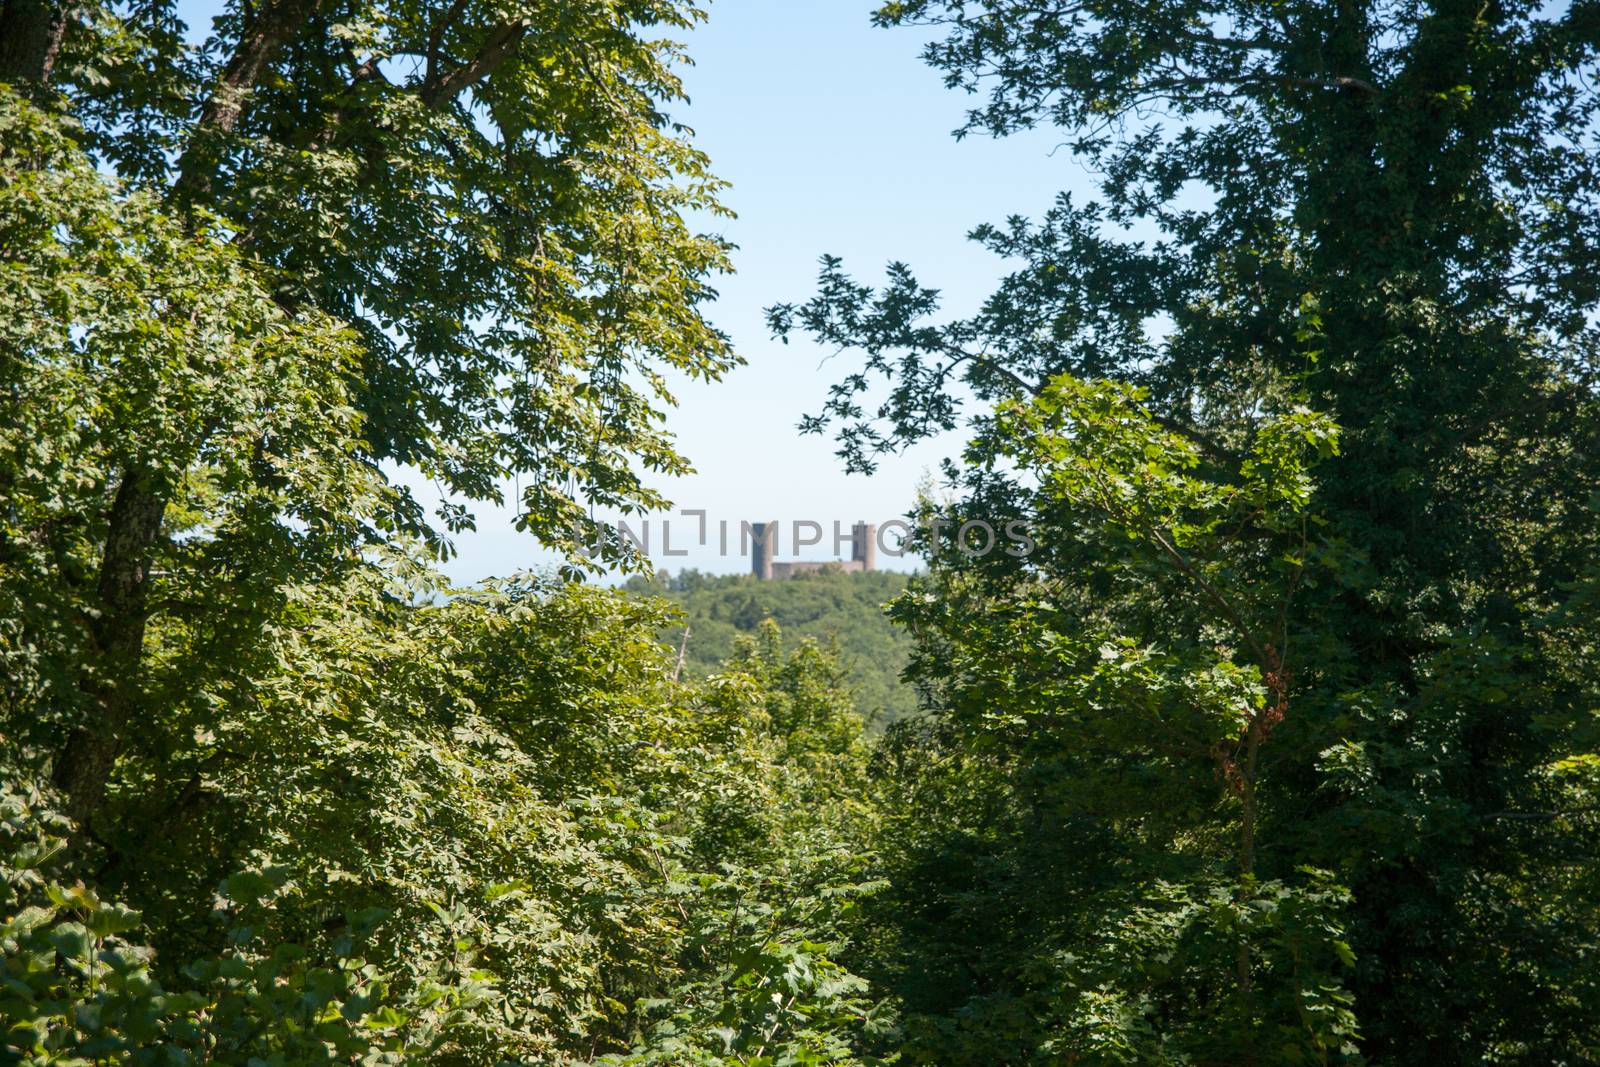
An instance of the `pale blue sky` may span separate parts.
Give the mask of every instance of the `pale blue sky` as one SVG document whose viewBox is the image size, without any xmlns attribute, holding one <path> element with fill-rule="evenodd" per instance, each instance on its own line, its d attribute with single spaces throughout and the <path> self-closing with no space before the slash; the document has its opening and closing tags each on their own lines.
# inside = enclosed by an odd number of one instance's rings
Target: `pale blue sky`
<svg viewBox="0 0 1600 1067">
<path fill-rule="evenodd" d="M 877 280 L 889 259 L 904 259 L 957 308 L 972 308 L 990 291 L 1004 264 L 964 239 L 971 226 L 1015 212 L 1037 216 L 1063 187 L 1089 192 L 1084 173 L 1049 133 L 995 140 L 950 137 L 970 100 L 947 89 L 919 57 L 922 31 L 871 27 L 871 0 L 726 0 L 710 5 L 710 20 L 685 40 L 695 65 L 683 73 L 692 103 L 682 113 L 720 176 L 733 184 L 725 199 L 739 217 L 720 228 L 736 245 L 737 275 L 723 279 L 712 317 L 729 334 L 748 363 L 719 384 L 686 386 L 669 421 L 698 473 L 661 486 L 680 507 L 706 509 L 712 520 L 784 519 L 813 519 L 823 524 L 890 520 L 910 509 L 919 480 L 961 444 L 958 433 L 885 462 L 874 476 L 845 475 L 830 440 L 799 435 L 795 423 L 820 405 L 828 384 L 850 367 L 848 354 L 819 367 L 827 352 L 801 341 L 785 346 L 768 337 L 762 308 L 810 295 L 820 254 L 839 254 L 858 275 Z M 446 569 L 460 582 L 501 574 L 542 560 L 501 516 L 483 515 L 478 533 L 459 538 L 460 556 Z M 746 559 L 718 557 L 714 525 L 710 546 L 670 560 L 661 556 L 659 521 L 650 548 L 662 566 L 743 573 Z M 805 558 L 833 558 L 830 535 L 803 554 Z M 674 523 L 673 547 L 683 545 L 692 522 Z M 879 564 L 908 570 L 918 562 L 908 558 Z"/>
</svg>

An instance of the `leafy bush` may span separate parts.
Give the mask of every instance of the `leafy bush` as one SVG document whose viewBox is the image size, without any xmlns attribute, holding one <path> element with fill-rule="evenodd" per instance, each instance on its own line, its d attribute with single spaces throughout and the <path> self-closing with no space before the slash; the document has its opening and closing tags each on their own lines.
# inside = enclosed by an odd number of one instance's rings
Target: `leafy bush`
<svg viewBox="0 0 1600 1067">
<path fill-rule="evenodd" d="M 6 1020 L 3 1051 L 23 1064 L 103 1063 L 180 1064 L 203 1062 L 230 1064 L 396 1063 L 431 1057 L 466 1016 L 495 999 L 484 973 L 471 968 L 469 945 L 462 941 L 459 971 L 442 970 L 397 991 L 387 969 L 360 955 L 382 913 L 368 911 L 328 939 L 316 956 L 300 945 L 264 939 L 274 910 L 295 904 L 294 887 L 281 867 L 245 872 L 225 881 L 219 889 L 217 919 L 227 923 L 226 950 L 185 966 L 181 991 L 166 990 L 153 973 L 155 950 L 137 938 L 141 915 L 125 905 L 103 899 L 80 881 L 68 886 L 52 875 L 65 850 L 65 820 L 42 805 L 39 794 L 6 787 L 0 793 L 0 915 L 0 946 L 4 953 L 4 984 L 0 991 L 0 1016 Z"/>
</svg>

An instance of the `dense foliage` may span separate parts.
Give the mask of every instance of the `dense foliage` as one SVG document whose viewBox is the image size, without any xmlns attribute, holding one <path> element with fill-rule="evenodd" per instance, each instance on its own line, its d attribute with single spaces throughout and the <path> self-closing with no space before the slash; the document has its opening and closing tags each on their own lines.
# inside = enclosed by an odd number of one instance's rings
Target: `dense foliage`
<svg viewBox="0 0 1600 1067">
<path fill-rule="evenodd" d="M 247 1062 L 566 1062 L 610 1053 L 621 1062 L 655 1062 L 668 1051 L 693 1046 L 708 1065 L 736 1052 L 841 1063 L 867 1021 L 861 982 L 837 964 L 857 898 L 875 888 L 862 877 L 859 795 L 864 767 L 861 721 L 835 683 L 837 667 L 810 643 L 786 653 L 775 626 L 749 642 L 719 676 L 691 686 L 671 682 L 668 656 L 651 640 L 666 608 L 583 587 L 519 583 L 420 608 L 359 585 L 305 590 L 300 610 L 274 637 L 276 665 L 256 679 L 256 700 L 212 716 L 193 736 L 206 768 L 175 790 L 141 853 L 110 858 L 62 846 L 67 829 L 36 794 L 5 796 L 6 1042 L 29 1063 L 68 1059 Z M 118 883 L 123 900 L 109 904 L 84 879 Z"/>
<path fill-rule="evenodd" d="M 0 228 L 0 946 L 0 1059 L 30 1063 L 851 1062 L 876 1018 L 860 980 L 840 965 L 867 877 L 864 727 L 828 653 L 763 629 L 707 676 L 681 680 L 656 636 L 674 623 L 668 605 L 541 575 L 471 590 L 446 590 L 430 567 L 469 515 L 453 505 L 430 521 L 389 474 L 404 462 L 471 500 L 519 478 L 526 525 L 551 544 L 578 543 L 591 506 L 649 507 L 648 473 L 683 468 L 659 424 L 668 369 L 715 377 L 732 357 L 696 309 L 724 246 L 687 228 L 682 212 L 715 206 L 704 162 L 659 109 L 676 95 L 671 46 L 643 38 L 642 25 L 683 25 L 697 14 L 670 5 L 345 7 L 287 2 L 226 9 L 205 49 L 188 48 L 170 7 L 69 7 L 9 0 L 0 9 Z"/>
<path fill-rule="evenodd" d="M 904 630 L 894 626 L 883 608 L 906 587 L 906 575 L 884 571 L 856 574 L 827 570 L 800 573 L 785 581 L 760 581 L 744 576 L 716 576 L 688 570 L 662 578 L 631 577 L 625 587 L 633 592 L 665 598 L 682 609 L 684 621 L 662 635 L 666 643 L 682 651 L 685 671 L 698 677 L 713 673 L 733 654 L 740 635 L 755 633 L 766 619 L 774 620 L 786 634 L 814 639 L 838 654 L 857 707 L 871 725 L 882 726 L 910 715 L 916 707 L 914 690 L 901 679 L 910 657 L 911 641 Z"/>
<path fill-rule="evenodd" d="M 1184 2 L 1150 5 L 1044 0 L 912 0 L 884 5 L 879 22 L 930 27 L 926 59 L 977 101 L 962 132 L 996 134 L 1050 125 L 1098 183 L 1098 196 L 974 231 L 1012 270 L 974 316 L 941 317 L 938 294 L 900 264 L 874 289 L 828 258 L 814 299 L 771 309 L 772 323 L 860 353 L 808 427 L 835 430 L 851 467 L 960 420 L 963 403 L 981 402 L 965 462 L 949 469 L 971 517 L 1030 522 L 1041 549 L 1028 559 L 947 557 L 896 608 L 918 641 L 913 671 L 936 712 L 891 747 L 899 799 L 882 843 L 894 894 L 882 898 L 880 979 L 903 1000 L 910 1063 L 1583 1063 L 1600 1057 L 1600 815 L 1595 806 L 1600 619 L 1594 610 L 1600 498 L 1595 302 L 1600 265 L 1596 132 L 1600 13 L 1593 4 Z"/>
<path fill-rule="evenodd" d="M 684 218 L 718 210 L 706 164 L 673 121 L 675 47 L 647 36 L 701 17 L 678 2 L 276 1 L 225 5 L 205 46 L 191 46 L 173 5 L 0 1 L 0 1058 L 31 1064 L 1029 1064 L 1587 1064 L 1600 1061 L 1600 423 L 1597 364 L 1600 10 L 1593 5 L 915 0 L 885 5 L 878 21 L 935 26 L 927 59 L 979 99 L 968 132 L 1055 125 L 1100 192 L 974 234 L 1013 269 L 976 315 L 952 320 L 906 266 L 874 290 L 827 258 L 816 297 L 770 311 L 779 334 L 801 329 L 861 358 L 806 426 L 836 432 L 848 467 L 971 418 L 965 455 L 947 469 L 959 516 L 1030 528 L 1032 554 L 936 552 L 923 576 L 817 574 L 772 584 L 692 575 L 610 591 L 581 583 L 582 553 L 561 571 L 448 590 L 432 568 L 479 501 L 517 485 L 524 526 L 558 548 L 589 543 L 595 510 L 658 507 L 649 476 L 685 469 L 662 425 L 669 374 L 718 377 L 734 357 L 699 311 L 727 249 Z M 394 477 L 405 466 L 441 483 L 450 501 L 430 518 Z M 924 707 L 876 736 L 860 712 L 898 719 L 900 665 Z M 615 539 L 590 565 L 630 561 Z"/>
<path fill-rule="evenodd" d="M 720 212 L 705 161 L 662 109 L 680 97 L 671 44 L 644 36 L 643 26 L 690 26 L 699 13 L 680 4 L 322 4 L 308 0 L 225 4 L 202 47 L 191 46 L 172 3 L 105 5 L 9 0 L 0 8 L 0 79 L 43 112 L 6 107 L 8 350 L 7 396 L 13 405 L 59 386 L 61 410 L 21 413 L 6 427 L 38 450 L 59 442 L 26 426 L 75 434 L 90 420 L 80 456 L 17 456 L 6 552 L 29 554 L 30 577 L 91 613 L 82 658 L 106 669 L 101 679 L 62 680 L 84 694 L 53 771 L 75 820 L 92 827 L 132 724 L 157 701 L 146 627 L 174 617 L 173 603 L 215 604 L 187 622 L 197 634 L 256 634 L 277 576 L 331 565 L 374 544 L 409 538 L 445 555 L 448 533 L 471 525 L 470 501 L 502 498 L 507 480 L 520 487 L 521 524 L 553 547 L 601 544 L 594 566 L 627 559 L 626 545 L 591 535 L 593 506 L 633 510 L 662 504 L 647 477 L 688 469 L 662 428 L 669 373 L 714 379 L 734 362 L 724 337 L 699 314 L 712 276 L 726 265 L 724 241 L 689 229 L 685 212 Z M 379 477 L 399 463 L 434 481 L 448 500 L 433 517 L 401 486 Z M 176 552 L 228 573 L 227 608 L 187 586 L 195 566 Z"/>
</svg>

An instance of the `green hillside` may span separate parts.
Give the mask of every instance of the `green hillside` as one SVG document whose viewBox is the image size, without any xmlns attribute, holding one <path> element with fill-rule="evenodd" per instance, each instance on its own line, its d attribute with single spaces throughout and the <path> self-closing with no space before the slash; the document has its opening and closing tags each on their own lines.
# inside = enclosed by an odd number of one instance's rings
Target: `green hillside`
<svg viewBox="0 0 1600 1067">
<path fill-rule="evenodd" d="M 715 576 L 690 569 L 663 579 L 634 579 L 626 586 L 632 592 L 662 596 L 680 606 L 687 614 L 690 633 L 685 656 L 685 671 L 698 677 L 717 669 L 732 653 L 736 635 L 754 632 L 764 618 L 773 618 L 789 637 L 810 637 L 835 646 L 847 670 L 860 709 L 869 722 L 878 726 L 909 714 L 915 707 L 915 693 L 899 679 L 909 654 L 910 639 L 890 622 L 881 608 L 905 588 L 907 576 L 890 572 L 856 574 L 830 570 L 804 573 L 787 580 L 760 581 L 749 575 Z M 662 636 L 676 648 L 682 636 L 681 627 Z"/>
</svg>

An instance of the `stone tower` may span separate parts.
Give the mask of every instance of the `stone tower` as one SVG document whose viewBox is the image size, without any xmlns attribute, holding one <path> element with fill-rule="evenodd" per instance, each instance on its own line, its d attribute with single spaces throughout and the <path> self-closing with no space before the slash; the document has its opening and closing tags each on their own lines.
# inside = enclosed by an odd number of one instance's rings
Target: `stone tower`
<svg viewBox="0 0 1600 1067">
<path fill-rule="evenodd" d="M 752 573 L 759 579 L 766 580 L 772 578 L 772 566 L 777 539 L 778 523 L 754 523 L 750 525 L 751 536 L 751 555 Z"/>
<path fill-rule="evenodd" d="M 852 547 L 851 560 L 860 562 L 862 571 L 874 571 L 876 564 L 876 545 L 877 525 L 859 522 L 852 529 Z"/>
</svg>

